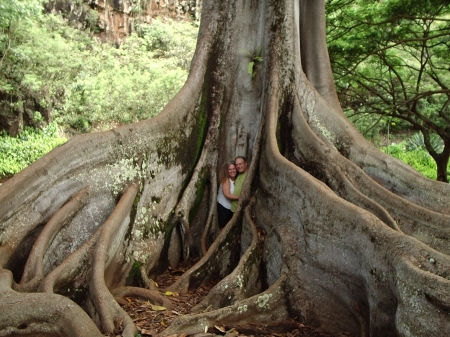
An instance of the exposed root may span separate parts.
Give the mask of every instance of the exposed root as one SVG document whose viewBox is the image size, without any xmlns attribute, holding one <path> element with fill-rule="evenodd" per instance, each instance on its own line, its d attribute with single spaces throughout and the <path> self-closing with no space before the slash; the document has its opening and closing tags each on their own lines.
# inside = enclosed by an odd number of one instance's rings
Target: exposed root
<svg viewBox="0 0 450 337">
<path fill-rule="evenodd" d="M 229 270 L 229 266 L 232 256 L 232 252 L 238 250 L 236 237 L 239 237 L 240 233 L 239 214 L 235 214 L 233 218 L 228 224 L 220 233 L 218 237 L 211 246 L 206 254 L 192 267 L 181 276 L 173 285 L 169 287 L 170 290 L 185 293 L 190 289 L 199 286 L 202 282 L 206 282 L 212 277 L 222 277 L 228 274 Z"/>
<path fill-rule="evenodd" d="M 70 282 L 77 284 L 84 285 L 89 277 L 93 262 L 91 258 L 92 257 L 94 248 L 100 235 L 100 229 L 92 235 L 88 242 L 87 242 L 70 255 L 57 267 L 47 275 L 39 286 L 38 291 L 49 293 L 57 292 L 65 285 Z"/>
<path fill-rule="evenodd" d="M 200 173 L 197 167 L 202 165 L 197 165 L 190 180 L 188 185 L 183 193 L 181 200 L 178 203 L 176 207 L 175 212 L 178 221 L 177 221 L 181 231 L 183 257 L 186 261 L 191 255 L 191 250 L 193 245 L 195 241 L 192 236 L 190 219 L 190 210 L 195 207 L 196 195 L 198 193 L 203 193 L 203 191 L 197 191 L 198 185 L 201 178 L 199 175 Z M 202 159 L 205 159 L 202 154 Z"/>
<path fill-rule="evenodd" d="M 140 269 L 140 275 L 146 289 L 148 289 L 152 291 L 157 291 L 157 288 L 154 281 L 147 276 L 146 271 L 147 270 L 146 265 L 141 265 L 139 271 Z"/>
<path fill-rule="evenodd" d="M 172 307 L 172 302 L 163 295 L 157 291 L 149 290 L 144 288 L 124 286 L 125 287 L 120 287 L 115 289 L 111 291 L 111 293 L 119 304 L 124 304 L 127 302 L 123 299 L 126 297 L 130 297 L 141 298 L 149 300 L 153 303 L 163 306 L 169 309 Z"/>
<path fill-rule="evenodd" d="M 0 267 L 3 267 L 8 261 L 8 260 L 13 253 L 14 251 L 11 247 L 10 245 L 6 244 L 2 245 L 4 246 L 0 246 Z"/>
<path fill-rule="evenodd" d="M 66 204 L 54 214 L 42 231 L 33 246 L 26 264 L 25 267 L 20 284 L 22 291 L 32 291 L 36 290 L 44 276 L 43 267 L 43 261 L 46 250 L 55 236 L 61 228 L 71 221 L 72 219 L 83 206 L 87 203 L 88 197 L 88 187 L 81 190 Z"/>
<path fill-rule="evenodd" d="M 199 132 L 206 132 L 202 151 L 196 163 L 187 187 L 185 189 L 182 196 L 177 205 L 174 212 L 178 219 L 178 224 L 180 228 L 183 250 L 183 255 L 184 261 L 195 255 L 201 256 L 206 253 L 206 243 L 202 240 L 194 240 L 194 238 L 201 238 L 210 225 L 212 216 L 215 211 L 215 203 L 210 203 L 211 199 L 215 201 L 215 197 L 204 199 L 204 194 L 209 191 L 212 194 L 216 194 L 217 190 L 215 182 L 212 190 L 204 183 L 208 180 L 215 180 L 216 174 L 211 172 L 212 168 L 215 168 L 217 163 L 217 152 L 215 146 L 218 136 L 218 127 L 220 119 L 220 111 L 215 110 L 211 115 L 208 127 L 203 126 L 205 129 Z M 207 212 L 197 212 L 202 202 L 207 200 L 205 206 L 210 208 Z M 199 248 L 195 243 L 199 241 L 204 243 Z M 197 250 L 197 254 L 193 254 L 192 249 Z M 195 215 L 195 218 L 191 214 Z"/>
<path fill-rule="evenodd" d="M 94 252 L 95 262 L 94 261 L 92 276 L 89 285 L 90 294 L 97 312 L 100 318 L 102 329 L 105 332 L 113 333 L 118 325 L 123 325 L 123 336 L 134 336 L 136 329 L 134 324 L 130 318 L 114 299 L 107 287 L 105 281 L 105 269 L 113 260 L 107 256 L 114 256 L 118 247 L 116 242 L 122 242 L 125 235 L 128 222 L 128 218 L 136 196 L 140 187 L 136 184 L 132 184 L 127 188 L 113 212 L 101 229 L 101 233 Z"/>
<path fill-rule="evenodd" d="M 389 213 L 379 204 L 358 190 L 357 186 L 360 179 L 370 179 L 360 168 L 356 179 L 352 179 L 348 173 L 349 168 L 354 168 L 355 165 L 344 158 L 333 148 L 331 148 L 316 136 L 312 131 L 301 111 L 300 103 L 296 97 L 292 117 L 292 122 L 295 127 L 292 134 L 293 142 L 300 151 L 295 155 L 300 162 L 299 153 L 306 157 L 310 155 L 309 151 L 314 151 L 314 161 L 309 160 L 307 164 L 321 171 L 326 178 L 327 182 L 334 191 L 343 198 L 362 208 L 367 210 L 378 217 L 394 230 L 401 231 L 396 222 Z M 323 164 L 330 162 L 334 163 L 331 165 Z M 327 162 L 322 160 L 327 157 Z"/>
<path fill-rule="evenodd" d="M 187 334 L 193 334 L 203 332 L 209 327 L 216 326 L 223 326 L 237 324 L 242 324 L 257 323 L 264 324 L 278 322 L 288 319 L 289 315 L 286 302 L 284 283 L 286 279 L 285 274 L 268 289 L 264 292 L 241 301 L 236 302 L 232 305 L 216 310 L 198 314 L 181 316 L 173 320 L 171 326 L 157 335 L 158 337 L 172 335 L 182 331 Z"/>
<path fill-rule="evenodd" d="M 240 198 L 238 208 L 235 214 L 210 247 L 206 254 L 191 268 L 182 275 L 169 289 L 185 294 L 189 289 L 196 287 L 202 283 L 207 281 L 214 275 L 217 277 L 223 277 L 228 274 L 234 263 L 237 263 L 236 256 L 239 251 L 239 244 L 237 239 L 241 234 L 242 211 L 247 205 L 250 199 L 251 189 L 251 183 L 256 173 L 256 165 L 252 165 L 248 171 L 247 177 Z M 255 147 L 254 160 L 257 160 L 260 152 L 259 147 L 261 139 L 261 129 L 255 143 Z"/>
<path fill-rule="evenodd" d="M 214 278 L 223 278 L 196 309 L 202 313 L 180 316 L 160 335 L 201 333 L 213 325 L 248 327 L 253 324 L 270 324 L 294 317 L 303 323 L 330 331 L 358 336 L 412 336 L 431 337 L 450 334 L 449 257 L 435 250 L 450 252 L 448 223 L 449 205 L 450 186 L 431 182 L 375 150 L 357 135 L 336 106 L 330 107 L 324 99 L 337 105 L 330 72 L 318 60 L 326 60 L 324 34 L 324 0 L 312 1 L 241 1 L 205 2 L 198 46 L 186 84 L 162 112 L 152 120 L 121 127 L 109 132 L 76 137 L 32 165 L 3 186 L 0 195 L 0 266 L 23 262 L 31 249 L 20 286 L 14 284 L 10 273 L 0 270 L 0 301 L 6 313 L 0 316 L 0 334 L 63 336 L 101 336 L 100 332 L 110 335 L 134 336 L 136 328 L 132 320 L 116 302 L 127 296 L 143 297 L 169 308 L 169 302 L 155 288 L 150 276 L 170 264 L 197 251 L 204 257 L 169 288 L 182 294 Z M 253 157 L 236 214 L 208 249 L 208 237 L 213 230 L 217 188 L 214 170 L 219 158 L 237 154 Z M 57 236 L 76 212 L 71 234 L 86 223 L 86 235 L 72 246 L 75 252 L 68 257 L 64 248 L 69 236 Z M 257 62 L 257 77 L 247 76 L 248 60 L 237 50 L 242 47 L 261 48 L 265 62 Z M 124 286 L 129 271 L 137 271 L 138 264 L 145 289 Z M 116 194 L 135 176 L 143 181 L 143 189 L 138 198 L 138 185 L 129 186 L 116 206 Z M 90 196 L 99 196 L 99 204 L 90 199 L 84 207 L 86 193 L 67 202 L 81 186 L 90 185 Z M 58 258 L 47 264 L 66 259 L 48 273 L 46 260 L 54 250 Z M 250 215 L 266 233 L 263 248 L 258 243 L 257 229 Z M 321 90 L 322 98 L 302 73 L 302 61 L 313 84 Z M 10 287 L 27 291 L 37 289 L 45 294 L 19 294 Z M 277 142 L 281 133 L 287 134 L 286 145 Z M 79 305 L 52 292 L 72 296 Z M 287 146 L 284 158 L 279 151 L 283 145 Z M 315 37 L 321 40 L 315 54 Z M 256 295 L 266 283 L 270 288 Z M 285 124 L 279 129 L 280 113 Z M 98 209 L 96 216 L 84 214 Z M 239 262 L 241 248 L 246 250 Z M 75 297 L 69 289 L 79 291 Z"/>
<path fill-rule="evenodd" d="M 23 335 L 34 336 L 42 335 L 49 336 L 78 337 L 83 337 L 88 336 L 99 337 L 103 336 L 91 319 L 80 307 L 66 297 L 55 294 L 29 293 L 17 293 L 11 289 L 12 279 L 12 274 L 8 270 L 0 269 L 0 298 L 2 309 L 2 313 L 0 316 L 0 336 L 8 336 L 12 335 L 17 336 Z"/>
<path fill-rule="evenodd" d="M 448 316 L 450 312 L 450 298 L 448 291 L 450 284 L 448 271 L 450 268 L 450 261 L 448 257 L 440 254 L 435 254 L 431 251 L 427 252 L 426 249 L 412 253 L 405 254 L 395 267 L 397 293 L 399 298 L 398 307 L 396 313 L 396 324 L 400 335 L 406 335 L 411 331 L 415 331 L 418 336 L 438 336 L 450 335 L 450 326 L 448 323 Z"/>
<path fill-rule="evenodd" d="M 271 252 L 269 269 L 277 271 L 277 262 L 285 265 L 279 269 L 298 279 L 289 283 L 295 290 L 290 293 L 291 300 L 301 311 L 306 322 L 318 321 L 332 331 L 340 331 L 344 329 L 357 335 L 378 335 L 385 331 L 393 331 L 392 335 L 408 335 L 412 330 L 416 336 L 434 336 L 448 330 L 445 322 L 449 319 L 435 310 L 446 310 L 449 300 L 447 294 L 441 302 L 436 302 L 440 292 L 448 288 L 449 281 L 441 277 L 448 274 L 449 258 L 414 239 L 397 231 L 393 231 L 371 214 L 348 203 L 340 202 L 334 193 L 320 182 L 308 179 L 302 170 L 296 168 L 277 181 L 261 179 L 261 196 L 278 188 L 283 189 L 285 194 L 279 202 L 283 207 L 278 207 L 278 225 L 274 224 L 270 205 L 271 199 L 259 198 L 258 222 L 264 223 L 269 233 L 276 232 L 265 239 L 269 245 L 275 243 L 279 250 Z M 268 154 L 261 156 L 266 175 L 271 176 L 272 170 L 280 170 L 292 164 L 278 153 L 275 142 L 272 138 L 267 147 Z M 308 313 L 311 304 L 325 308 L 313 314 Z M 423 296 L 426 283 L 437 287 Z M 300 183 L 301 189 L 289 189 L 295 182 Z M 322 203 L 329 205 L 327 211 L 322 212 Z M 317 197 L 305 200 L 307 193 Z M 438 318 L 433 322 L 427 315 Z M 290 264 L 292 260 L 299 264 Z"/>
<path fill-rule="evenodd" d="M 450 235 L 450 231 L 447 225 L 450 220 L 449 216 L 428 210 L 404 199 L 388 190 L 374 181 L 361 169 L 320 140 L 311 130 L 303 115 L 300 111 L 300 107 L 297 100 L 292 119 L 295 127 L 293 133 L 293 140 L 300 153 L 308 158 L 316 158 L 315 162 L 310 160 L 308 164 L 321 171 L 327 178 L 327 182 L 338 195 L 358 206 L 369 211 L 390 227 L 396 230 L 401 231 L 413 236 L 434 248 L 445 253 L 450 253 L 450 248 L 447 242 Z M 331 161 L 333 165 L 323 165 Z M 394 219 L 401 219 L 400 223 Z"/>
<path fill-rule="evenodd" d="M 217 177 L 215 170 L 211 173 L 211 191 L 212 191 L 209 204 L 213 206 L 209 210 L 208 215 L 201 239 L 201 246 L 202 256 L 206 254 L 209 247 L 211 243 L 208 240 L 213 230 L 218 228 L 217 224 L 215 226 L 212 224 L 217 222 L 216 213 L 216 207 L 214 207 L 217 203 L 217 193 L 214 192 L 218 190 Z"/>
<path fill-rule="evenodd" d="M 308 110 L 308 123 L 317 134 L 324 134 L 324 128 L 329 135 L 327 139 L 333 142 L 335 147 L 345 154 L 346 158 L 358 166 L 374 181 L 387 190 L 395 194 L 399 197 L 422 208 L 435 212 L 450 215 L 449 199 L 450 193 L 450 185 L 425 178 L 419 173 L 406 164 L 380 151 L 360 134 L 356 129 L 336 107 L 327 104 L 320 95 L 316 94 L 314 112 Z"/>
<path fill-rule="evenodd" d="M 213 310 L 230 305 L 235 302 L 252 296 L 261 291 L 260 270 L 260 260 L 261 260 L 258 236 L 256 226 L 251 218 L 251 204 L 245 209 L 245 219 L 242 226 L 250 229 L 252 239 L 249 247 L 241 258 L 237 267 L 217 284 L 199 304 L 192 309 L 192 312 L 200 312 L 204 310 Z"/>
<path fill-rule="evenodd" d="M 139 188 L 137 184 L 132 184 L 124 193 L 116 207 L 106 222 L 94 234 L 89 241 L 72 254 L 60 265 L 47 275 L 40 287 L 41 291 L 49 293 L 56 291 L 69 282 L 72 282 L 74 286 L 88 286 L 90 298 L 86 299 L 86 308 L 101 327 L 104 332 L 112 333 L 123 329 L 123 336 L 133 336 L 136 329 L 131 319 L 116 302 L 106 286 L 105 279 L 106 268 L 115 262 L 107 256 L 114 256 L 124 237 L 128 224 L 128 218 Z M 86 279 L 90 279 L 88 285 Z"/>
</svg>

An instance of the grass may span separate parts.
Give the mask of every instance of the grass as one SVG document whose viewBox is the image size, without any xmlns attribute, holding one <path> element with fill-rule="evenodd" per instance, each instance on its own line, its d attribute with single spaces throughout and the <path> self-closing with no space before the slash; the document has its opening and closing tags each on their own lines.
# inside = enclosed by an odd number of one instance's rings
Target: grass
<svg viewBox="0 0 450 337">
<path fill-rule="evenodd" d="M 394 143 L 388 146 L 381 147 L 380 150 L 404 162 L 426 177 L 435 180 L 437 179 L 437 170 L 436 163 L 429 153 L 421 147 L 416 147 L 412 149 L 409 145 L 407 141 L 403 141 L 399 143 Z"/>
</svg>

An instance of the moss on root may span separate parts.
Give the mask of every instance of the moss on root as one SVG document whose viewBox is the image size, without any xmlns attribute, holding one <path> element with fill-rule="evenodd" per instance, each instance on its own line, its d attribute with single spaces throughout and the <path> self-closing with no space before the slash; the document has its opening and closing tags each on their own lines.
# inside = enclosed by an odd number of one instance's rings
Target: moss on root
<svg viewBox="0 0 450 337">
<path fill-rule="evenodd" d="M 199 179 L 197 183 L 196 184 L 196 192 L 195 199 L 194 203 L 189 212 L 189 223 L 191 223 L 192 222 L 200 207 L 202 201 L 206 186 L 208 174 L 208 172 L 207 168 L 203 168 L 200 174 L 199 175 Z"/>
</svg>

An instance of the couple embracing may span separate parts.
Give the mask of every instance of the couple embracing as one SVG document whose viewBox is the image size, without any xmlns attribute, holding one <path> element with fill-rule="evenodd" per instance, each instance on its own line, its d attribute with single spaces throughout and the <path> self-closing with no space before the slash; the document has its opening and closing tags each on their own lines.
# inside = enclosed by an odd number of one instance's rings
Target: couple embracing
<svg viewBox="0 0 450 337">
<path fill-rule="evenodd" d="M 218 213 L 218 218 L 219 228 L 222 229 L 232 217 L 234 213 L 237 209 L 239 197 L 241 193 L 242 187 L 248 171 L 248 167 L 246 158 L 242 156 L 238 156 L 235 160 L 222 166 L 219 173 L 219 179 L 220 185 L 219 185 L 217 201 Z"/>
</svg>

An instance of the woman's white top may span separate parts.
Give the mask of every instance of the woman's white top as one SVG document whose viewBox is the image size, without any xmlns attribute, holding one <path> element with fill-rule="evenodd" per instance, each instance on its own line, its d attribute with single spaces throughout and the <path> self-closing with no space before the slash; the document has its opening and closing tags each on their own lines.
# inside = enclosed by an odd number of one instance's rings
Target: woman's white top
<svg viewBox="0 0 450 337">
<path fill-rule="evenodd" d="M 220 184 L 219 187 L 217 201 L 219 203 L 224 207 L 231 210 L 231 200 L 227 199 L 223 193 L 222 184 Z M 232 194 L 234 190 L 234 180 L 233 182 L 230 178 L 229 180 L 230 186 L 230 194 Z"/>
</svg>

